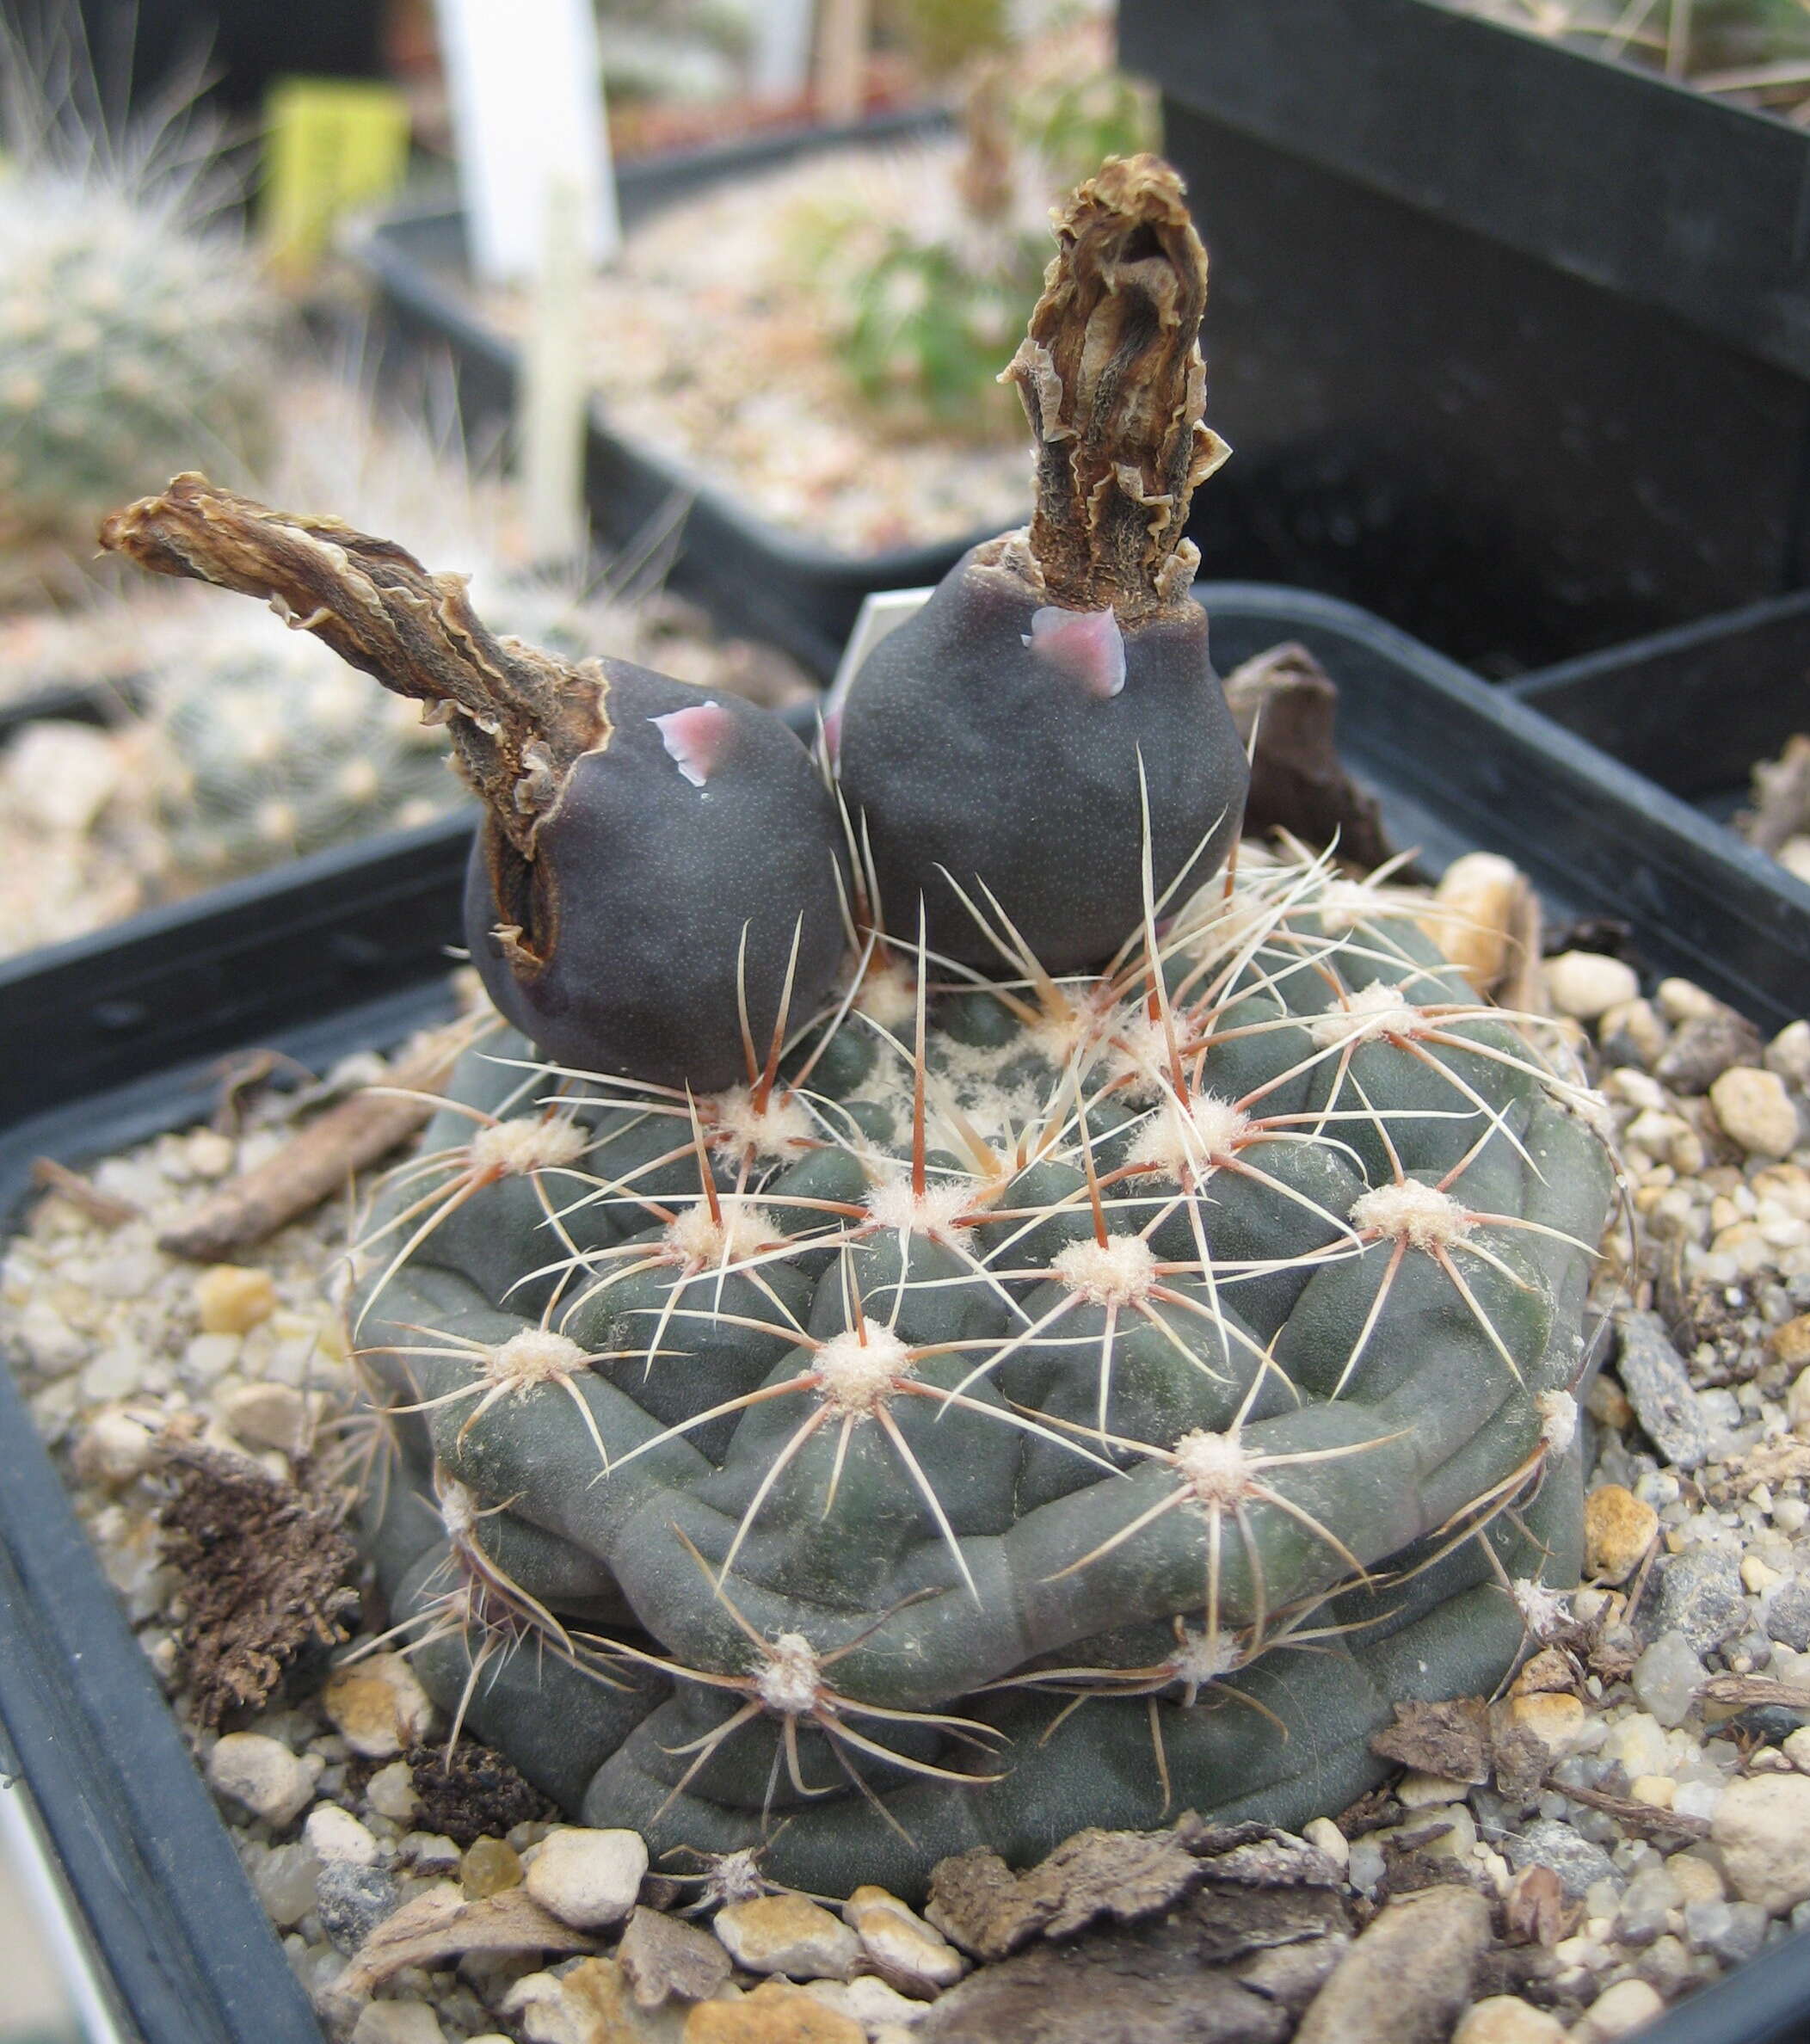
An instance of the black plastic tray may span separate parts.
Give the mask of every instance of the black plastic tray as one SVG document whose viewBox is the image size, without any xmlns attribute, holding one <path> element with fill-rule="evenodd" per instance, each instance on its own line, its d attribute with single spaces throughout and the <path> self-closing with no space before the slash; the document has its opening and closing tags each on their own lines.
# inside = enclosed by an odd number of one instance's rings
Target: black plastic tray
<svg viewBox="0 0 1810 2044">
<path fill-rule="evenodd" d="M 1196 501 L 1197 534 L 1210 573 L 1298 581 L 1353 599 L 1491 673 L 1535 668 L 1804 585 L 1810 575 L 1810 262 L 1806 261 L 1810 134 L 1652 75 L 1421 0 L 1121 0 L 1122 59 L 1162 86 L 1167 151 L 1185 174 L 1215 268 L 1205 323 L 1213 416 L 1237 456 Z"/>
<path fill-rule="evenodd" d="M 1810 594 L 1769 600 L 1522 677 L 1510 686 L 1517 698 L 1688 804 L 1721 821 L 1746 801 L 1752 766 L 1777 754 L 1793 735 L 1810 731 Z"/>
<path fill-rule="evenodd" d="M 0 1041 L 33 1050 L 0 1067 L 0 1221 L 10 1226 L 31 1193 L 32 1160 L 47 1154 L 76 1166 L 208 1111 L 220 1053 L 249 1044 L 276 1046 L 315 1066 L 354 1047 L 389 1044 L 446 1008 L 446 948 L 456 941 L 467 822 L 453 818 L 401 838 L 321 857 L 0 970 Z M 106 1970 L 147 2044 L 318 2044 L 318 2032 L 9 1379 L 0 1376 L 0 1720 Z M 1222 584 L 1204 589 L 1222 668 L 1288 637 L 1306 641 L 1341 681 L 1344 750 L 1378 792 L 1396 841 L 1423 846 L 1430 868 L 1470 846 L 1494 846 L 1518 859 L 1560 911 L 1624 917 L 1648 964 L 1691 975 L 1770 1021 L 1786 996 L 1766 947 L 1788 933 L 1765 902 L 1722 891 L 1728 877 L 1701 847 L 1640 810 L 1638 782 L 1585 745 L 1431 652 L 1345 605 L 1283 589 Z M 1773 2044 L 1810 2022 L 1810 1939 L 1796 1938 L 1702 1994 L 1650 2033 L 1654 2044 Z"/>
<path fill-rule="evenodd" d="M 722 627 L 754 634 L 779 645 L 823 679 L 830 675 L 866 594 L 935 582 L 969 545 L 992 535 L 991 526 L 957 539 L 865 555 L 839 551 L 762 520 L 713 483 L 640 441 L 600 403 L 592 403 L 587 463 L 587 492 L 596 530 L 606 541 L 626 545 L 680 492 L 692 499 L 671 582 L 700 600 Z M 446 348 L 453 356 L 467 420 L 505 416 L 512 401 L 519 354 L 514 342 L 485 323 L 457 285 L 465 266 L 465 231 L 459 212 L 439 206 L 394 215 L 377 226 L 357 252 L 380 292 L 388 317 L 404 339 Z M 946 124 L 945 114 L 920 111 L 886 115 L 850 126 L 790 129 L 730 145 L 667 154 L 620 167 L 617 188 L 625 228 L 712 184 L 773 169 L 806 154 L 855 144 L 877 147 L 932 132 Z"/>
</svg>

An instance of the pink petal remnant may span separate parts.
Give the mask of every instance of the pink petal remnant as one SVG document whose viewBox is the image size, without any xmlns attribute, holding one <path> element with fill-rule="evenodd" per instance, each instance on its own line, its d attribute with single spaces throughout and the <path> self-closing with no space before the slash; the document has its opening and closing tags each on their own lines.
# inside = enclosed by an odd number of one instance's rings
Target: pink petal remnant
<svg viewBox="0 0 1810 2044">
<path fill-rule="evenodd" d="M 1108 700 L 1122 691 L 1127 673 L 1124 636 L 1112 608 L 1080 612 L 1046 606 L 1035 611 L 1024 642 L 1036 656 L 1081 682 L 1095 697 Z"/>
<path fill-rule="evenodd" d="M 675 763 L 684 779 L 694 787 L 703 787 L 724 757 L 734 724 L 732 715 L 714 700 L 652 717 L 649 720 L 659 729 L 664 748 Z"/>
</svg>

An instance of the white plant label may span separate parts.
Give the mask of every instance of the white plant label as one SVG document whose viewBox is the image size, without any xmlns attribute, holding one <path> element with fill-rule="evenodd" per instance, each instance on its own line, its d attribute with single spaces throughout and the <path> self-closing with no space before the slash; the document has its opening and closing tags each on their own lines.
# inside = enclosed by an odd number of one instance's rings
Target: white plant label
<svg viewBox="0 0 1810 2044">
<path fill-rule="evenodd" d="M 521 283 L 535 276 L 542 258 L 550 188 L 557 180 L 577 194 L 581 245 L 592 267 L 608 260 L 619 243 L 620 229 L 607 136 L 598 40 L 589 0 L 435 0 L 458 153 L 461 190 L 474 270 L 487 283 Z"/>
</svg>

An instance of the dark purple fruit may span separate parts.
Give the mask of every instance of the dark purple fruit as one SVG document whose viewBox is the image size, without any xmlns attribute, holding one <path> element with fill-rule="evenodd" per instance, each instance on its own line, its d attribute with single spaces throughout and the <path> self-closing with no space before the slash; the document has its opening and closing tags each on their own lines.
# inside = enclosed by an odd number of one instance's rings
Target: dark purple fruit
<svg viewBox="0 0 1810 2044">
<path fill-rule="evenodd" d="M 801 743 L 776 717 L 736 698 L 701 698 L 698 690 L 623 662 L 602 661 L 612 730 L 605 743 L 575 760 L 558 803 L 541 822 L 530 861 L 487 816 L 468 871 L 465 922 L 474 962 L 495 1004 L 554 1062 L 706 1092 L 747 1076 L 736 981 L 742 968 L 752 1037 L 763 1057 L 779 1011 L 796 931 L 798 948 L 791 1018 L 807 1017 L 827 993 L 845 947 L 836 873 L 842 837 L 834 803 Z"/>
<path fill-rule="evenodd" d="M 1069 973 L 1103 964 L 1137 927 L 1144 909 L 1143 847 L 1148 837 L 1154 899 L 1210 879 L 1237 836 L 1247 763 L 1208 657 L 1207 618 L 1188 593 L 1198 554 L 1184 535 L 1191 493 L 1228 453 L 1204 422 L 1205 371 L 1197 341 L 1208 268 L 1175 173 L 1152 156 L 1109 160 L 1074 195 L 1057 224 L 1058 252 L 1008 377 L 1019 385 L 1037 449 L 1037 506 L 1030 526 L 973 550 L 950 572 L 920 613 L 876 647 L 849 687 L 837 724 L 838 770 L 845 799 L 871 841 L 880 916 L 895 934 L 914 935 L 922 900 L 931 948 L 970 964 L 997 964 L 1000 956 L 957 892 L 991 915 L 988 891 L 1044 968 Z"/>
<path fill-rule="evenodd" d="M 1000 960 L 950 881 L 984 910 L 983 881 L 1045 968 L 1058 974 L 1086 970 L 1107 959 L 1139 921 L 1142 903 L 1142 841 L 1147 796 L 1154 889 L 1158 897 L 1185 867 L 1196 884 L 1218 869 L 1237 833 L 1247 780 L 1246 757 L 1209 661 L 1207 615 L 1191 599 L 1127 630 L 1110 609 L 1077 613 L 1040 603 L 1011 567 L 999 565 L 999 542 L 967 554 L 915 617 L 882 642 L 862 668 L 842 706 L 838 769 L 851 811 L 865 811 L 882 912 L 892 929 L 914 932 L 921 893 L 931 950 L 976 964 Z"/>
<path fill-rule="evenodd" d="M 828 994 L 844 949 L 844 834 L 835 805 L 803 748 L 776 717 L 737 698 L 717 698 L 621 661 L 569 662 L 489 631 L 471 608 L 463 576 L 429 574 L 403 549 L 332 520 L 276 512 L 189 474 L 104 520 L 101 542 L 155 572 L 212 582 L 269 601 L 359 668 L 448 725 L 457 766 L 486 806 L 467 879 L 465 925 L 475 964 L 496 1004 L 554 1063 L 705 1093 L 730 1086 L 766 1056 L 781 1013 L 806 1020 Z"/>
</svg>

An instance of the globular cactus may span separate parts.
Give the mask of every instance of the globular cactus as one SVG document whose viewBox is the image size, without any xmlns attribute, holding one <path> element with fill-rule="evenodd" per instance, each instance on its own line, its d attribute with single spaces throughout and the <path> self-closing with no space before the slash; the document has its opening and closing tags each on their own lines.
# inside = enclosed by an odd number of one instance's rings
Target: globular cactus
<svg viewBox="0 0 1810 2044">
<path fill-rule="evenodd" d="M 414 706 L 353 674 L 316 640 L 290 630 L 275 617 L 250 612 L 194 620 L 200 629 L 170 633 L 170 656 L 154 677 L 151 711 L 141 727 L 143 759 L 175 883 L 184 888 L 213 883 L 383 829 L 405 828 L 429 819 L 460 798 L 461 787 L 450 773 L 444 733 L 422 723 Z"/>
<path fill-rule="evenodd" d="M 1031 1858 L 1084 1824 L 1148 1826 L 1182 1809 L 1295 1825 L 1344 1806 L 1382 1771 L 1368 1745 L 1398 1702 L 1487 1690 L 1561 1612 L 1582 1544 L 1576 1409 L 1584 1294 L 1612 1181 L 1592 1099 L 1453 972 L 1387 890 L 1257 853 L 1215 877 L 1221 844 L 1162 880 L 1160 770 L 1069 717 L 1077 674 L 998 633 L 974 648 L 976 668 L 1001 664 L 1026 742 L 962 758 L 970 711 L 892 662 L 863 672 L 842 734 L 847 770 L 863 690 L 907 698 L 922 748 L 957 762 L 978 843 L 973 902 L 994 951 L 986 972 L 929 945 L 930 880 L 877 908 L 869 852 L 917 796 L 902 773 L 846 785 L 859 885 L 844 871 L 822 790 L 774 727 L 673 711 L 654 680 L 603 662 L 569 670 L 486 635 L 457 591 L 379 540 L 265 512 L 188 479 L 110 522 L 107 538 L 149 566 L 277 597 L 354 662 L 447 704 L 465 767 L 492 808 L 489 859 L 474 869 L 472 927 L 522 911 L 484 967 L 506 1014 L 465 1056 L 419 1154 L 384 1188 L 358 1258 L 351 1326 L 386 1416 L 366 1528 L 392 1610 L 435 1696 L 583 1821 L 643 1830 L 658 1855 L 763 1853 L 772 1879 L 836 1894 L 870 1881 L 914 1895 L 942 1856 L 981 1844 Z M 1050 831 L 1049 804 L 1079 846 L 1123 828 L 1137 897 L 1111 893 L 1117 940 L 1056 973 L 1000 908 Z M 1065 242 L 1037 417 L 1054 423 L 1098 313 L 1080 237 Z M 1116 705 L 1145 688 L 1183 706 L 1150 745 L 1190 745 L 1213 719 L 1191 664 L 1129 661 Z M 1200 455 L 1185 297 L 1176 374 L 1158 378 L 1178 482 Z M 510 951 L 578 943 L 583 963 L 531 1012 Z M 1150 404 L 1093 414 L 1132 479 L 1149 446 Z M 1173 189 L 1145 164 L 1101 176 L 1169 225 Z M 1092 871 L 1076 860 L 1072 914 L 1090 916 Z M 1144 530 L 1175 546 L 1143 475 Z M 1099 530 L 1130 533 L 1108 496 Z"/>
<path fill-rule="evenodd" d="M 213 463 L 241 464 L 261 446 L 269 412 L 280 311 L 249 254 L 220 219 L 206 137 L 193 120 L 110 131 L 83 64 L 28 49 L 9 33 L 0 38 L 8 77 L 0 114 L 0 545 L 87 550 L 95 519 L 147 475 L 166 474 L 204 450 Z"/>
</svg>

